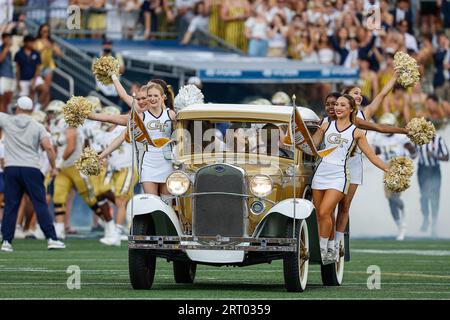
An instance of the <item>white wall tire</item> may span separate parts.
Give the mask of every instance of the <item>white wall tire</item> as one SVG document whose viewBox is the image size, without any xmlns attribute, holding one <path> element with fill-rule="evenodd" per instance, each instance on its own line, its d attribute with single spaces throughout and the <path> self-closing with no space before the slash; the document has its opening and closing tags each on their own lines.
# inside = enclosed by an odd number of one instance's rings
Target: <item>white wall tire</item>
<svg viewBox="0 0 450 320">
<path fill-rule="evenodd" d="M 295 230 L 296 228 L 295 236 L 298 240 L 297 245 L 297 251 L 287 253 L 283 261 L 285 285 L 288 292 L 302 292 L 306 289 L 309 269 L 309 238 L 307 224 L 305 220 L 298 220 L 295 224 Z M 293 234 L 293 221 L 289 219 L 287 230 L 287 237 L 291 238 Z"/>
</svg>

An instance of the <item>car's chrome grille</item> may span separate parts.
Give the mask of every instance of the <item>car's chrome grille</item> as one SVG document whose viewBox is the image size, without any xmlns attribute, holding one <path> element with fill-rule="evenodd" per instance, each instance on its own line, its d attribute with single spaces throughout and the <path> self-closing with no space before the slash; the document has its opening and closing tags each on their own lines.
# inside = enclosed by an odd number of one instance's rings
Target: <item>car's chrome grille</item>
<svg viewBox="0 0 450 320">
<path fill-rule="evenodd" d="M 194 195 L 193 209 L 193 235 L 200 236 L 214 236 L 218 235 L 225 236 L 243 236 L 244 232 L 245 198 L 237 195 L 215 194 Z M 194 192 L 198 193 L 219 192 L 239 194 L 240 195 L 245 194 L 245 179 L 242 171 L 232 166 L 228 165 L 219 164 L 205 167 L 201 169 L 197 172 L 194 186 Z"/>
</svg>

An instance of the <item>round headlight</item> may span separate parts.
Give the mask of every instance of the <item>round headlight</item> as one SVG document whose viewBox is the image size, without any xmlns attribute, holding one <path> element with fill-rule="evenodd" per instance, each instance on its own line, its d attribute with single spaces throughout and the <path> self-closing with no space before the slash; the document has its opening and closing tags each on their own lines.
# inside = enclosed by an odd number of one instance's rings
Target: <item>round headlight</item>
<svg viewBox="0 0 450 320">
<path fill-rule="evenodd" d="M 181 172 L 173 172 L 173 173 L 169 175 L 166 182 L 168 190 L 171 194 L 176 196 L 180 196 L 187 192 L 188 188 L 189 190 L 190 182 L 189 178 L 185 173 Z"/>
<path fill-rule="evenodd" d="M 273 189 L 273 185 L 272 181 L 270 177 L 266 175 L 255 175 L 250 181 L 250 190 L 252 194 L 259 198 L 263 198 L 271 193 Z"/>
</svg>

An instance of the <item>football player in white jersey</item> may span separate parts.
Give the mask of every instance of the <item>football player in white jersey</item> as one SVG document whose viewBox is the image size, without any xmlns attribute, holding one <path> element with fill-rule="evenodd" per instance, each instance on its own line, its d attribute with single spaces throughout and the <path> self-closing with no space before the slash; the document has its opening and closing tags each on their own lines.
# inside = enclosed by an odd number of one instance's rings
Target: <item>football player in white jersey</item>
<svg viewBox="0 0 450 320">
<path fill-rule="evenodd" d="M 81 154 L 84 146 L 84 136 L 80 129 L 69 127 L 65 122 L 63 118 L 58 117 L 55 123 L 52 127 L 52 137 L 57 149 L 57 167 L 59 171 L 54 181 L 54 186 L 53 199 L 55 206 L 55 227 L 58 237 L 64 239 L 65 237 L 65 229 L 64 224 L 66 212 L 66 204 L 70 191 L 74 188 L 93 211 L 105 220 L 105 233 L 115 230 L 115 226 L 109 211 L 109 207 L 106 207 L 96 198 L 94 189 L 89 179 L 78 171 L 75 166 L 75 162 Z"/>
<path fill-rule="evenodd" d="M 398 134 L 387 134 L 377 133 L 373 139 L 372 144 L 375 148 L 375 153 L 378 155 L 387 163 L 394 157 L 408 157 L 415 158 L 416 154 L 416 150 L 414 146 L 406 136 Z M 406 232 L 405 213 L 404 204 L 400 197 L 402 193 L 396 193 L 385 189 L 385 195 L 388 200 L 391 214 L 397 226 L 398 230 L 397 240 L 404 240 Z M 385 113 L 380 118 L 379 123 L 394 126 L 398 123 L 397 122 L 395 115 L 391 113 Z"/>
<path fill-rule="evenodd" d="M 107 167 L 97 176 L 90 176 L 89 181 L 93 187 L 95 196 L 105 211 L 110 210 L 109 207 L 108 200 L 114 203 L 114 195 L 111 189 L 111 183 L 112 173 Z M 99 138 L 104 134 L 105 130 L 102 126 L 101 122 L 86 119 L 82 127 L 82 131 L 85 137 L 85 145 L 89 146 L 97 152 L 101 152 L 103 149 Z M 88 96 L 87 98 L 93 105 L 95 114 L 102 112 L 101 102 L 99 98 L 94 96 Z M 93 215 L 93 223 L 92 230 L 97 230 L 99 224 L 99 220 L 97 215 Z"/>
</svg>

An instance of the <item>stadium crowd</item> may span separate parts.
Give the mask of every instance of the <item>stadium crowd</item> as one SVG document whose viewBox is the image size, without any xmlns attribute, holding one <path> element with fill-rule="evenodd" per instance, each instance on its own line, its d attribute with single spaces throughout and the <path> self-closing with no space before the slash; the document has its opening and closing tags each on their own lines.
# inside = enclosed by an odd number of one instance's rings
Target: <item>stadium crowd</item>
<svg viewBox="0 0 450 320">
<path fill-rule="evenodd" d="M 49 90 L 52 78 L 52 70 L 56 67 L 53 56 L 62 56 L 62 52 L 50 38 L 50 29 L 65 37 L 86 37 L 116 39 L 163 39 L 172 32 L 177 35 L 182 45 L 195 41 L 197 30 L 202 29 L 249 55 L 257 57 L 285 57 L 314 64 L 339 65 L 360 69 L 359 85 L 369 102 L 378 94 L 392 75 L 393 54 L 400 50 L 407 52 L 419 62 L 423 78 L 421 86 L 407 92 L 397 87 L 394 99 L 387 99 L 385 105 L 376 117 L 387 111 L 394 112 L 402 123 L 415 115 L 426 113 L 426 93 L 435 93 L 441 102 L 441 118 L 450 116 L 450 83 L 449 68 L 450 4 L 448 0 L 428 1 L 394 0 L 312 0 L 223 0 L 156 0 L 112 1 L 60 0 L 54 1 L 32 0 L 1 0 L 0 29 L 1 34 L 26 35 L 25 18 L 42 26 L 31 46 L 39 53 L 42 64 L 40 73 L 32 83 L 39 95 L 39 103 L 45 106 L 50 101 Z M 81 10 L 80 29 L 68 30 L 66 24 L 69 13 L 66 9 L 68 5 L 77 5 Z M 13 37 L 12 51 L 16 53 L 18 40 Z M 7 41 L 2 47 L 3 55 L 10 46 Z M 322 90 L 324 95 L 331 90 L 325 86 Z M 10 102 L 9 90 L 4 99 Z M 4 109 L 4 102 L 0 102 L 0 108 Z M 21 74 L 22 79 L 30 76 Z M 21 89 L 26 91 L 25 84 Z"/>
<path fill-rule="evenodd" d="M 15 97 L 29 96 L 34 104 L 34 117 L 47 128 L 57 152 L 56 172 L 43 163 L 42 169 L 48 183 L 48 204 L 53 203 L 56 216 L 56 234 L 63 240 L 66 233 L 75 233 L 70 224 L 70 213 L 75 190 L 104 222 L 105 236 L 101 242 L 108 245 L 118 245 L 126 232 L 124 209 L 136 181 L 131 180 L 132 165 L 122 159 L 131 157 L 129 146 L 117 151 L 119 155 L 111 163 L 111 168 L 99 178 L 85 177 L 75 169 L 75 161 L 81 154 L 83 146 L 89 144 L 100 152 L 116 134 L 115 127 L 88 122 L 82 129 L 69 128 L 62 119 L 62 102 L 53 100 L 50 93 L 53 71 L 56 67 L 54 56 L 63 56 L 61 49 L 51 40 L 51 30 L 67 31 L 63 36 L 72 37 L 147 39 L 165 38 L 171 32 L 176 32 L 182 45 L 195 41 L 196 30 L 202 29 L 251 56 L 295 59 L 310 64 L 339 65 L 360 69 L 360 78 L 357 84 L 364 98 L 362 106 L 369 104 L 381 91 L 392 77 L 394 54 L 400 50 L 406 51 L 418 61 L 423 75 L 421 83 L 408 90 L 397 84 L 374 115 L 374 120 L 381 120 L 384 114 L 392 114 L 394 119 L 383 120 L 388 124 L 403 126 L 416 116 L 423 116 L 431 120 L 439 128 L 446 125 L 450 114 L 450 3 L 446 0 L 431 1 L 387 0 L 273 0 L 207 0 L 203 1 L 189 0 L 114 1 L 58 0 L 53 1 L 25 0 L 0 0 L 0 112 L 13 113 Z M 22 201 L 16 228 L 16 238 L 28 236 L 42 237 L 29 201 L 25 195 Z M 439 150 L 446 149 L 441 137 L 418 151 L 423 166 L 438 168 L 439 162 L 446 159 Z M 81 29 L 67 30 L 67 5 L 78 5 L 81 9 Z M 423 200 L 424 217 L 428 212 L 426 201 L 431 201 L 432 211 L 436 215 L 436 185 Z M 25 25 L 26 18 L 41 25 L 36 35 L 29 33 Z M 116 114 L 121 110 L 102 108 L 98 98 L 91 97 L 96 110 Z M 114 203 L 119 213 L 114 221 L 109 203 Z M 379 13 L 381 28 L 370 27 Z M 430 172 L 423 169 L 421 175 L 431 177 Z M 324 87 L 324 92 L 331 92 L 331 87 Z M 112 184 L 104 184 L 104 179 L 110 179 Z M 281 104 L 290 102 L 288 97 Z M 111 42 L 103 42 L 107 48 Z M 429 221 L 425 219 L 423 230 Z M 0 159 L 3 151 L 0 145 Z M 3 192 L 0 187 L 0 201 Z"/>
</svg>

